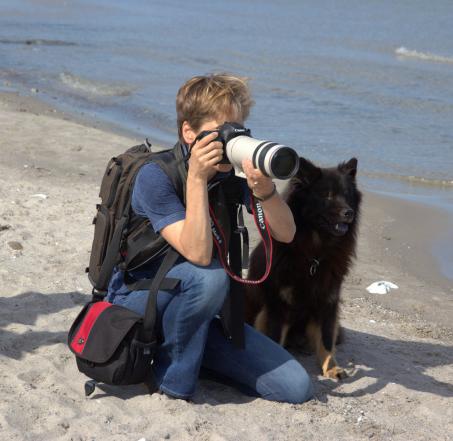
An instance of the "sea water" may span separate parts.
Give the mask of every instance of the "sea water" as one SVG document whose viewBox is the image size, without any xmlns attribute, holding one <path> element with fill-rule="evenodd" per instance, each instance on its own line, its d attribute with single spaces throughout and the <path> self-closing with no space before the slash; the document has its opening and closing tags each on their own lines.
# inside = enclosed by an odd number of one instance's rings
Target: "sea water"
<svg viewBox="0 0 453 441">
<path fill-rule="evenodd" d="M 449 0 L 380 0 L 322 0 L 302 2 L 297 0 L 217 0 L 127 0 L 33 0 L 0 0 L 0 88 L 20 90 L 23 94 L 37 89 L 39 97 L 67 110 L 111 123 L 140 136 L 148 136 L 159 144 L 172 145 L 176 139 L 175 96 L 180 85 L 193 75 L 215 72 L 231 72 L 249 77 L 255 104 L 247 124 L 256 138 L 275 140 L 295 148 L 300 154 L 322 165 L 332 165 L 353 157 L 358 157 L 361 183 L 365 188 L 434 203 L 451 211 L 453 206 L 453 2 Z M 453 268 L 452 250 L 445 265 Z"/>
</svg>

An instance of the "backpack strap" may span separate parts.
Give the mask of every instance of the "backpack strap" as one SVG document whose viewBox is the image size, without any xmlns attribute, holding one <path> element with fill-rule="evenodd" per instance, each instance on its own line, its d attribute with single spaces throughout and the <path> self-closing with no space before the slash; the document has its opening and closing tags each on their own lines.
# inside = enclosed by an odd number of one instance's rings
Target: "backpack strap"
<svg viewBox="0 0 453 441">
<path fill-rule="evenodd" d="M 181 143 L 177 142 L 172 149 L 162 152 L 158 152 L 152 159 L 153 162 L 157 163 L 170 179 L 175 189 L 176 193 L 184 205 L 186 204 L 186 188 L 187 172 L 186 159 L 183 153 Z"/>
</svg>

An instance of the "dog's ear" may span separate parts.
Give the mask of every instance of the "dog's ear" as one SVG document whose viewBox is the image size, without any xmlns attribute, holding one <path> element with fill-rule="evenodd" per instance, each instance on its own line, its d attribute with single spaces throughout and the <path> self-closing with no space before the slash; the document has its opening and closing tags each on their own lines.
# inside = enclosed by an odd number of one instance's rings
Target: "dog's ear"
<svg viewBox="0 0 453 441">
<path fill-rule="evenodd" d="M 301 156 L 299 159 L 299 169 L 297 175 L 296 174 L 297 179 L 301 186 L 305 188 L 310 186 L 321 174 L 321 170 L 312 163 Z"/>
<path fill-rule="evenodd" d="M 352 158 L 347 162 L 341 163 L 338 167 L 339 171 L 352 177 L 355 178 L 357 171 L 357 167 L 358 161 L 356 158 Z"/>
</svg>

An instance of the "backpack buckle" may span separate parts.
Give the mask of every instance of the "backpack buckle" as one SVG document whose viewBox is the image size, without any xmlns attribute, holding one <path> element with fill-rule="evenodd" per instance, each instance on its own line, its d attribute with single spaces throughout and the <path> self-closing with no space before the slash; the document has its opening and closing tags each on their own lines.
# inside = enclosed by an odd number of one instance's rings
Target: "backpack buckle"
<svg viewBox="0 0 453 441">
<path fill-rule="evenodd" d="M 92 290 L 92 302 L 94 302 L 103 301 L 107 293 L 106 291 L 97 291 L 94 287 Z"/>
</svg>

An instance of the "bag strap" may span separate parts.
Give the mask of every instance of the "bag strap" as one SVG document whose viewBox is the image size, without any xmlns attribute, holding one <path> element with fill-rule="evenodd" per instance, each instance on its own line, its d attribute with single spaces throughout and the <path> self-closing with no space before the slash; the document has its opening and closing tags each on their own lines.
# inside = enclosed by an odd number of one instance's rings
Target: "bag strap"
<svg viewBox="0 0 453 441">
<path fill-rule="evenodd" d="M 157 296 L 159 288 L 167 273 L 174 265 L 180 254 L 172 248 L 169 248 L 150 286 L 148 299 L 143 322 L 142 341 L 148 342 L 155 341 L 155 327 L 157 312 Z"/>
<path fill-rule="evenodd" d="M 149 290 L 151 286 L 154 279 L 141 279 L 137 281 L 132 283 L 126 283 L 127 288 L 131 291 L 145 290 Z M 165 290 L 170 290 L 174 289 L 179 285 L 180 279 L 173 278 L 169 278 L 165 277 L 162 281 L 158 289 Z"/>
</svg>

